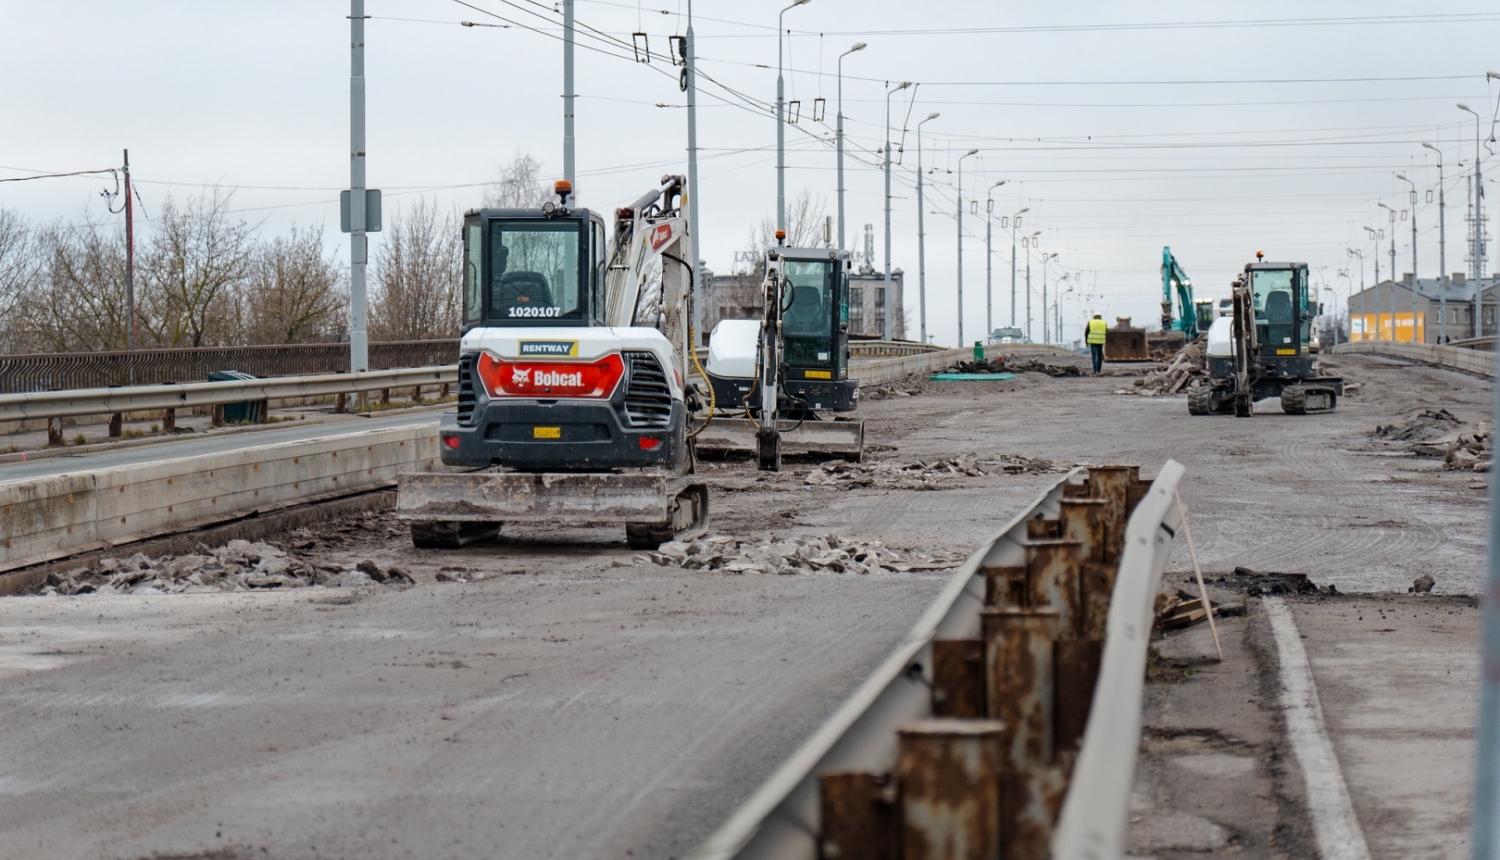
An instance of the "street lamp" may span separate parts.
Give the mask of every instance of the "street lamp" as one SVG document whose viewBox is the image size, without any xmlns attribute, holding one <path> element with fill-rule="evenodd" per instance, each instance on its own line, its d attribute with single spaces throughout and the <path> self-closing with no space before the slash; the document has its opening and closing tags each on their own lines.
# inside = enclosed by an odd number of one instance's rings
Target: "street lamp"
<svg viewBox="0 0 1500 860">
<path fill-rule="evenodd" d="M 993 189 L 1005 185 L 1007 180 L 999 180 L 991 186 L 987 195 L 986 212 L 986 278 L 987 292 L 986 339 L 993 333 L 992 306 L 993 301 L 992 278 L 992 234 L 993 220 L 992 216 L 994 205 L 993 196 Z"/>
<path fill-rule="evenodd" d="M 1060 344 L 1064 343 L 1064 339 L 1062 336 L 1062 325 L 1060 315 L 1060 304 L 1062 296 L 1067 293 L 1059 291 L 1055 295 L 1053 304 L 1054 320 L 1054 333 Z M 1058 287 L 1060 288 L 1063 281 L 1067 281 L 1072 273 L 1066 273 L 1058 280 Z M 1066 292 L 1072 292 L 1071 286 Z"/>
<path fill-rule="evenodd" d="M 894 332 L 893 323 L 893 295 L 891 285 L 891 246 L 892 242 L 891 187 L 891 173 L 892 155 L 890 125 L 890 98 L 894 93 L 911 87 L 911 81 L 906 81 L 893 88 L 888 89 L 886 99 L 885 188 L 884 200 L 885 204 L 885 259 L 884 286 L 885 294 L 883 328 L 885 340 L 891 340 Z"/>
<path fill-rule="evenodd" d="M 786 230 L 785 209 L 785 185 L 784 181 L 785 163 L 784 119 L 783 40 L 784 29 L 783 24 L 785 11 L 810 2 L 810 0 L 795 0 L 778 14 L 778 67 L 776 111 L 777 125 L 777 230 Z"/>
<path fill-rule="evenodd" d="M 839 55 L 837 63 L 837 86 L 838 110 L 836 124 L 837 152 L 837 172 L 838 248 L 847 251 L 845 228 L 844 144 L 842 101 L 842 59 L 849 54 L 865 49 L 867 44 L 859 41 L 847 51 Z"/>
<path fill-rule="evenodd" d="M 1366 309 L 1368 297 L 1364 295 L 1365 284 L 1364 277 L 1364 266 L 1363 251 L 1351 248 L 1347 248 L 1347 256 L 1359 258 L 1361 267 L 1360 280 L 1362 304 L 1362 316 Z M 1363 318 L 1362 320 L 1361 340 L 1364 340 L 1366 333 L 1363 328 Z M 1350 328 L 1350 336 L 1352 340 L 1352 319 L 1351 317 Z"/>
<path fill-rule="evenodd" d="M 919 242 L 919 302 L 921 343 L 927 343 L 925 274 L 925 213 L 923 193 L 924 175 L 922 164 L 921 133 L 922 125 L 940 116 L 939 112 L 934 112 L 918 123 L 916 131 L 918 148 L 917 175 L 918 222 Z"/>
<path fill-rule="evenodd" d="M 1383 208 L 1388 212 L 1391 229 L 1391 236 L 1389 253 L 1390 259 L 1389 279 L 1390 287 L 1388 294 L 1388 306 L 1392 323 L 1392 342 L 1397 341 L 1397 326 L 1395 306 L 1395 291 L 1397 267 L 1395 246 L 1397 211 L 1383 202 L 1377 202 L 1377 206 Z"/>
<path fill-rule="evenodd" d="M 962 196 L 962 164 L 964 159 L 979 153 L 977 148 L 969 151 L 958 160 L 957 189 L 957 271 L 958 347 L 964 346 L 963 326 L 963 270 L 962 241 L 963 235 L 962 218 L 964 207 L 964 202 Z"/>
<path fill-rule="evenodd" d="M 1482 199 L 1483 195 L 1482 174 L 1480 150 L 1480 115 L 1465 104 L 1459 103 L 1458 108 L 1474 115 L 1476 119 L 1475 134 L 1475 180 L 1473 224 L 1471 239 L 1471 276 L 1474 282 L 1474 297 L 1475 311 L 1473 336 L 1483 336 L 1483 292 L 1480 281 L 1483 276 L 1484 252 Z"/>
<path fill-rule="evenodd" d="M 1447 343 L 1446 328 L 1447 317 L 1446 298 L 1449 286 L 1449 278 L 1446 265 L 1445 244 L 1445 192 L 1442 153 L 1438 148 L 1427 142 L 1423 142 L 1422 146 L 1437 153 L 1439 174 L 1439 226 L 1440 230 L 1439 245 L 1440 262 L 1439 283 L 1439 297 L 1440 313 L 1438 339 L 1439 343 Z"/>
<path fill-rule="evenodd" d="M 1411 342 L 1416 343 L 1419 334 L 1417 328 L 1418 322 L 1419 295 L 1418 244 L 1416 210 L 1418 199 L 1415 183 L 1402 174 L 1397 173 L 1396 178 L 1406 182 L 1411 186 L 1409 194 L 1411 209 L 1412 248 L 1411 255 L 1413 268 L 1412 279 L 1412 338 Z M 1422 338 L 1425 343 L 1426 336 L 1424 323 L 1422 334 Z"/>
<path fill-rule="evenodd" d="M 1016 233 L 1021 224 L 1021 215 L 1029 211 L 1029 207 L 1023 207 L 1010 217 L 1010 224 L 1012 235 L 1012 250 L 1011 273 L 1012 277 L 1011 290 L 1011 311 L 1010 324 L 1012 328 L 1016 328 L 1016 319 L 1017 305 L 1016 298 L 1017 294 L 1016 263 Z"/>
<path fill-rule="evenodd" d="M 1048 283 L 1047 276 L 1047 268 L 1049 260 L 1057 258 L 1058 254 L 1054 252 L 1050 254 L 1043 254 L 1042 259 L 1043 267 L 1042 290 L 1043 330 L 1043 344 L 1050 343 L 1048 331 L 1048 318 L 1047 287 Z"/>
<path fill-rule="evenodd" d="M 1032 341 L 1032 312 L 1031 301 L 1032 297 L 1031 278 L 1031 255 L 1028 251 L 1025 281 L 1026 285 L 1026 339 L 1028 343 Z M 1021 238 L 1022 246 L 1036 248 L 1042 231 L 1037 230 L 1031 236 Z"/>
</svg>

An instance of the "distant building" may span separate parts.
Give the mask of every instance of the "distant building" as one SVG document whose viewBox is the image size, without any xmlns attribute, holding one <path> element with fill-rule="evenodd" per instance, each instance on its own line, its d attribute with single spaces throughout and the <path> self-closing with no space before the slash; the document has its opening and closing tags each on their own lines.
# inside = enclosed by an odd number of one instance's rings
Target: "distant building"
<svg viewBox="0 0 1500 860">
<path fill-rule="evenodd" d="M 1349 336 L 1351 340 L 1391 340 L 1393 332 L 1395 341 L 1437 343 L 1445 333 L 1447 341 L 1497 334 L 1497 304 L 1500 300 L 1500 274 L 1476 281 L 1454 272 L 1445 286 L 1442 278 L 1415 278 L 1417 304 L 1414 321 L 1413 308 L 1413 275 L 1405 272 L 1399 281 L 1386 280 L 1348 297 L 1346 309 L 1350 321 Z M 1477 312 L 1476 301 L 1483 304 L 1482 322 Z M 1440 315 L 1446 306 L 1447 318 L 1444 325 Z"/>
</svg>

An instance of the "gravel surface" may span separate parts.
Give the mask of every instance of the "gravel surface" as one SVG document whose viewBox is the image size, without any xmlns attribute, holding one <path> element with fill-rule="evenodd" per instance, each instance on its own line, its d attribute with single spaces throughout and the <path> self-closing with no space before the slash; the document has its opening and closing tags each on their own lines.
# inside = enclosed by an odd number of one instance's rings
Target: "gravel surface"
<svg viewBox="0 0 1500 860">
<path fill-rule="evenodd" d="M 416 584 L 258 588 L 243 592 L 27 597 L 0 600 L 0 719 L 12 729 L 0 738 L 7 802 L 0 806 L 0 857 L 148 858 L 218 850 L 233 857 L 681 857 L 745 798 L 899 641 L 948 577 L 944 571 L 751 573 L 663 566 L 625 547 L 622 529 L 507 528 L 497 540 L 451 552 L 415 551 L 393 517 L 375 513 L 271 542 L 309 566 L 400 568 Z M 1329 360 L 1330 370 L 1365 384 L 1332 415 L 1284 417 L 1269 400 L 1254 419 L 1188 416 L 1184 397 L 1113 397 L 1120 380 L 1021 372 L 1013 381 L 947 383 L 912 380 L 864 407 L 870 464 L 964 462 L 930 488 L 807 482 L 818 461 L 792 462 L 782 474 L 760 474 L 744 459 L 703 465 L 714 492 L 712 533 L 757 546 L 828 538 L 887 549 L 903 559 L 962 557 L 1060 476 L 979 463 L 1139 463 L 1149 476 L 1169 456 L 1188 466 L 1182 491 L 1205 568 L 1303 571 L 1343 592 L 1404 592 L 1421 573 L 1432 573 L 1438 595 L 1479 590 L 1486 475 L 1451 470 L 1371 431 L 1443 407 L 1474 432 L 1487 414 L 1488 382 L 1451 372 L 1370 357 Z M 1188 567 L 1183 545 L 1172 567 Z"/>
</svg>

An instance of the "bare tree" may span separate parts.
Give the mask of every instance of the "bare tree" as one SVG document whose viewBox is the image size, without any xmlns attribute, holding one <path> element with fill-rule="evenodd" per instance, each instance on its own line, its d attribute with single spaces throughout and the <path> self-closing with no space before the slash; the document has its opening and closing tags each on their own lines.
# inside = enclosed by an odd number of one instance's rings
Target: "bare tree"
<svg viewBox="0 0 1500 860">
<path fill-rule="evenodd" d="M 160 347 L 205 346 L 233 341 L 231 301 L 234 289 L 246 275 L 254 244 L 252 227 L 243 221 L 231 221 L 228 209 L 233 194 L 212 187 L 180 209 L 169 196 L 159 207 L 145 251 L 138 256 L 137 285 L 138 324 Z"/>
<path fill-rule="evenodd" d="M 437 204 L 424 198 L 414 206 L 399 212 L 389 225 L 376 257 L 375 287 L 371 305 L 370 332 L 373 340 L 413 340 L 458 337 L 461 323 L 461 246 L 459 220 L 455 213 L 442 213 Z"/>
<path fill-rule="evenodd" d="M 821 196 L 814 196 L 805 189 L 790 201 L 787 209 L 785 246 L 807 248 L 822 246 L 824 242 L 826 207 Z M 752 260 L 756 260 L 752 273 L 757 286 L 764 272 L 764 257 L 766 250 L 776 245 L 775 232 L 775 218 L 767 214 L 748 234 L 745 250 Z"/>
<path fill-rule="evenodd" d="M 349 298 L 345 272 L 334 255 L 325 250 L 322 227 L 301 229 L 294 225 L 288 234 L 257 243 L 252 254 L 234 306 L 238 316 L 235 328 L 238 342 L 248 344 L 287 344 L 325 341 L 345 326 Z"/>
<path fill-rule="evenodd" d="M 126 285 L 126 258 L 123 231 L 89 220 L 78 226 L 58 224 L 37 232 L 42 268 L 24 291 L 18 316 L 17 349 L 60 352 L 121 350 L 128 347 Z"/>
<path fill-rule="evenodd" d="M 18 307 L 22 297 L 44 270 L 44 259 L 40 239 L 23 217 L 14 210 L 0 206 L 0 350 L 12 352 L 19 350 L 24 340 L 22 321 L 18 317 Z"/>
<path fill-rule="evenodd" d="M 538 208 L 551 197 L 549 185 L 542 177 L 542 164 L 528 153 L 517 151 L 510 163 L 501 166 L 498 178 L 488 187 L 484 205 L 491 208 Z"/>
</svg>

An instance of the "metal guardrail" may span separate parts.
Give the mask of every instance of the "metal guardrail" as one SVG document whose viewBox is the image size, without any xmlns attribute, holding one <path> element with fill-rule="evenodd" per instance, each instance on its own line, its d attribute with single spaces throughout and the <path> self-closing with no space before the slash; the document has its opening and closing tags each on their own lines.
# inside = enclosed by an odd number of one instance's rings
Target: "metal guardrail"
<svg viewBox="0 0 1500 860">
<path fill-rule="evenodd" d="M 348 372 L 350 368 L 348 343 L 318 344 L 246 346 L 75 353 L 0 355 L 0 394 L 203 381 L 213 371 L 234 370 L 265 378 Z M 458 339 L 370 343 L 369 352 L 370 367 L 376 369 L 437 366 L 457 363 Z"/>
<path fill-rule="evenodd" d="M 1496 335 L 1485 336 L 1451 340 L 1442 345 L 1453 347 L 1494 351 L 1497 340 L 1500 340 Z"/>
<path fill-rule="evenodd" d="M 246 380 L 36 392 L 20 394 L 0 394 L 0 422 L 43 418 L 57 418 L 208 406 L 247 401 L 321 397 L 423 385 L 456 384 L 458 374 L 456 365 L 372 371 L 350 374 L 327 374 Z"/>
<path fill-rule="evenodd" d="M 1121 845 L 1138 741 L 1150 608 L 1175 528 L 1172 500 L 1184 469 L 1170 460 L 1151 484 L 1136 483 L 1134 467 L 1096 467 L 1081 486 L 1075 469 L 973 553 L 893 653 L 795 754 L 692 855 L 695 860 L 809 860 L 835 856 L 904 856 L 915 856 L 925 857 L 988 856 L 1011 860 L 1044 860 L 1052 847 Z M 1069 741 L 1083 738 L 1070 783 L 1083 787 L 1086 777 L 1099 783 L 1069 792 Z M 1072 858 L 1121 856 L 1116 852 L 1057 854 Z M 1065 802 L 1068 809 L 1055 832 L 1052 826 Z M 1131 502 L 1139 503 L 1124 527 Z"/>
<path fill-rule="evenodd" d="M 905 341 L 849 341 L 850 358 L 874 358 L 908 356 L 940 351 L 944 347 Z"/>
<path fill-rule="evenodd" d="M 1338 345 L 1332 350 L 1332 354 L 1373 354 L 1393 356 L 1456 369 L 1481 375 L 1494 376 L 1496 372 L 1496 353 L 1448 345 L 1418 344 L 1383 341 L 1357 341 Z"/>
</svg>

